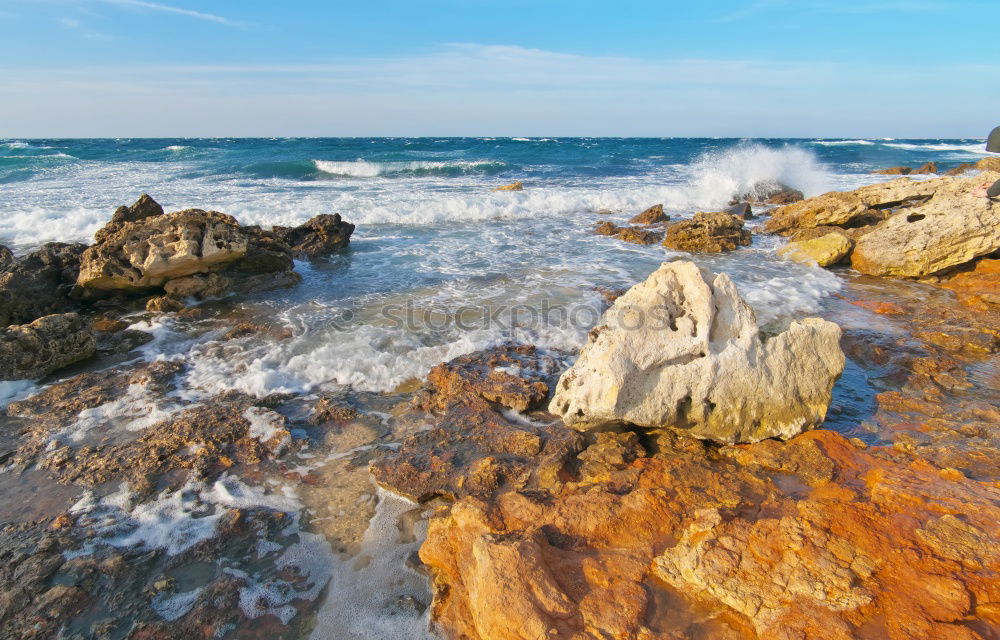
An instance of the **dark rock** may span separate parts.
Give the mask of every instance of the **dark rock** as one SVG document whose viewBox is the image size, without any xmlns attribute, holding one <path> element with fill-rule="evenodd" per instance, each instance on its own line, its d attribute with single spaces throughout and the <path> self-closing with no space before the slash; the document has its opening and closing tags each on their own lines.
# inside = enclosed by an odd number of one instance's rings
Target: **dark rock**
<svg viewBox="0 0 1000 640">
<path fill-rule="evenodd" d="M 162 296 L 155 296 L 146 301 L 146 310 L 153 313 L 162 313 L 177 312 L 183 310 L 185 306 L 184 302 L 176 297 L 168 295 Z"/>
<path fill-rule="evenodd" d="M 353 224 L 344 222 L 339 214 L 322 214 L 312 218 L 302 225 L 295 227 L 274 227 L 274 234 L 290 246 L 293 253 L 296 257 L 320 257 L 331 253 L 348 245 L 351 236 L 355 228 Z"/>
<path fill-rule="evenodd" d="M 929 162 L 916 169 L 905 166 L 900 166 L 877 170 L 871 172 L 872 174 L 887 175 L 899 175 L 904 176 L 908 175 L 929 174 L 934 174 L 938 173 L 937 165 L 933 162 Z"/>
<path fill-rule="evenodd" d="M 37 250 L 15 261 L 6 271 L 0 272 L 0 327 L 12 324 L 26 324 L 42 316 L 75 310 L 77 305 L 68 295 L 79 270 L 79 259 L 87 246 L 80 244 L 48 243 Z"/>
<path fill-rule="evenodd" d="M 769 181 L 754 184 L 749 190 L 738 194 L 730 204 L 737 204 L 741 202 L 747 202 L 759 204 L 766 204 L 783 205 L 802 200 L 805 196 L 802 192 L 780 182 Z"/>
<path fill-rule="evenodd" d="M 669 220 L 669 216 L 664 213 L 662 204 L 657 204 L 630 219 L 629 222 L 633 224 L 641 224 L 645 225 L 661 223 Z"/>
<path fill-rule="evenodd" d="M 617 234 L 619 230 L 619 227 L 610 221 L 606 221 L 598 224 L 594 229 L 594 233 L 598 235 L 609 236 L 613 236 Z"/>
<path fill-rule="evenodd" d="M 0 245 L 0 272 L 2 272 L 13 266 L 16 261 L 11 251 L 6 246 Z"/>
<path fill-rule="evenodd" d="M 725 213 L 747 220 L 751 219 L 755 217 L 752 211 L 751 205 L 746 202 L 733 205 Z"/>
<path fill-rule="evenodd" d="M 107 238 L 122 227 L 126 222 L 137 222 L 155 216 L 163 215 L 164 209 L 148 195 L 143 193 L 137 201 L 130 206 L 121 206 L 114 213 L 111 220 L 101 229 L 96 232 L 94 238 L 96 243 L 104 242 Z"/>
<path fill-rule="evenodd" d="M 634 244 L 647 245 L 656 244 L 662 241 L 664 236 L 663 233 L 637 227 L 627 227 L 619 229 L 615 236 L 620 240 Z"/>
<path fill-rule="evenodd" d="M 0 379 L 12 380 L 40 378 L 52 372 L 94 355 L 96 347 L 95 338 L 91 332 L 89 322 L 77 314 L 70 313 L 44 316 L 27 325 L 13 325 L 0 330 Z"/>
<path fill-rule="evenodd" d="M 678 222 L 668 226 L 663 245 L 668 248 L 683 251 L 716 253 L 735 249 L 740 246 L 749 246 L 751 242 L 751 233 L 743 227 L 743 220 L 725 212 L 696 213 L 692 219 Z"/>
</svg>

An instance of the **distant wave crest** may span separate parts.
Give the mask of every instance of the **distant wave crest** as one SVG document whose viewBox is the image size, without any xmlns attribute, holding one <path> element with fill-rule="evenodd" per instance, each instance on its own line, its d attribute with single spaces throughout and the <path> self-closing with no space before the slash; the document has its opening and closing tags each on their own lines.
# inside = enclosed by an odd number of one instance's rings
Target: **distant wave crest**
<svg viewBox="0 0 1000 640">
<path fill-rule="evenodd" d="M 497 161 L 421 161 L 399 162 L 372 162 L 360 159 L 353 161 L 339 161 L 313 160 L 315 167 L 321 172 L 335 176 L 363 178 L 398 175 L 462 175 L 472 173 L 495 173 L 509 168 L 505 162 Z"/>
</svg>

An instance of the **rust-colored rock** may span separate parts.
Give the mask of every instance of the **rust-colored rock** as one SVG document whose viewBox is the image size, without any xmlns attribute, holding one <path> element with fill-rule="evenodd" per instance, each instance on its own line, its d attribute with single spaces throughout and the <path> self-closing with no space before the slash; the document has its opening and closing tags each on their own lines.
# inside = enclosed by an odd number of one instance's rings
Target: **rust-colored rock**
<svg viewBox="0 0 1000 640">
<path fill-rule="evenodd" d="M 975 309 L 985 311 L 990 310 L 995 311 L 1000 310 L 1000 259 L 990 259 L 984 258 L 975 262 L 974 267 L 970 270 L 959 273 L 945 280 L 940 286 L 955 292 L 960 302 Z"/>
<path fill-rule="evenodd" d="M 670 218 L 664 213 L 662 204 L 658 204 L 650 207 L 644 211 L 628 220 L 632 224 L 647 225 L 660 223 L 668 221 Z"/>
<path fill-rule="evenodd" d="M 733 250 L 741 246 L 749 246 L 751 242 L 751 232 L 743 228 L 744 223 L 742 219 L 724 212 L 702 213 L 697 213 L 689 220 L 684 220 L 671 224 L 667 229 L 663 245 L 668 248 L 681 251 L 715 253 Z"/>
</svg>

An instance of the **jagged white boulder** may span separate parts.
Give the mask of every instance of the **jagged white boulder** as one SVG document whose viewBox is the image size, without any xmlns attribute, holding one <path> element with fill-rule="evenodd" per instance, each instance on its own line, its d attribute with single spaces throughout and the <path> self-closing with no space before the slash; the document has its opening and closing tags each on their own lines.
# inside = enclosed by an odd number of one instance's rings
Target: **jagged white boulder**
<svg viewBox="0 0 1000 640">
<path fill-rule="evenodd" d="M 728 443 L 753 442 L 772 437 L 788 438 L 823 422 L 830 402 L 832 387 L 843 370 L 845 358 L 839 344 L 840 326 L 817 317 L 796 321 L 780 334 L 762 341 L 752 309 L 740 297 L 732 281 L 725 273 L 711 277 L 689 261 L 666 262 L 645 281 L 631 288 L 607 311 L 574 365 L 561 377 L 549 409 L 575 429 L 588 430 L 605 423 L 620 421 L 646 427 L 670 427 L 694 437 Z"/>
</svg>

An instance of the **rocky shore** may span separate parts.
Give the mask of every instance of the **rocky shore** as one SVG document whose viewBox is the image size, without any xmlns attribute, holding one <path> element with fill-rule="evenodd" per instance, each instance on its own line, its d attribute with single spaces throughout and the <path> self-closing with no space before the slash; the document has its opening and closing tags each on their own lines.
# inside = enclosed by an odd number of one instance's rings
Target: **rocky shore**
<svg viewBox="0 0 1000 640">
<path fill-rule="evenodd" d="M 218 212 L 193 209 L 167 213 L 148 195 L 116 212 L 91 245 L 52 243 L 22 257 L 0 248 L 0 380 L 40 379 L 45 386 L 9 404 L 0 416 L 1 491 L 38 490 L 46 496 L 0 530 L 0 622 L 18 638 L 300 638 L 319 627 L 318 594 L 334 588 L 341 567 L 350 580 L 379 560 L 365 533 L 380 516 L 374 484 L 417 503 L 385 526 L 420 554 L 393 558 L 408 590 L 423 573 L 432 585 L 432 601 L 413 589 L 378 605 L 385 615 L 429 625 L 439 637 L 490 640 L 557 638 L 997 638 L 1000 623 L 1000 204 L 973 195 L 976 185 L 1000 176 L 983 166 L 981 175 L 898 180 L 808 199 L 781 184 L 739 193 L 731 209 L 673 222 L 655 205 L 633 217 L 626 228 L 604 222 L 597 233 L 687 253 L 745 251 L 751 240 L 748 218 L 765 217 L 752 231 L 789 237 L 781 255 L 835 270 L 845 286 L 817 315 L 762 329 L 729 276 L 672 258 L 626 292 L 607 292 L 608 306 L 579 355 L 508 343 L 440 363 L 421 382 L 386 393 L 225 393 L 193 400 L 178 391 L 184 365 L 170 358 L 126 359 L 151 336 L 129 328 L 128 313 L 201 322 L 216 338 L 205 348 L 223 356 L 251 335 L 286 340 L 280 327 L 203 304 L 299 283 L 294 260 L 319 258 L 347 247 L 354 228 L 336 215 L 317 216 L 301 226 L 260 229 Z M 300 550 L 322 539 L 344 563 L 326 565 Z M 286 492 L 252 498 L 248 482 L 282 478 Z M 179 513 L 196 515 L 153 543 L 151 523 L 172 523 Z M 109 429 L 111 407 L 128 416 L 126 430 Z M 304 523 L 293 504 L 310 506 L 316 517 Z M 425 536 L 413 523 L 429 517 Z"/>
</svg>

